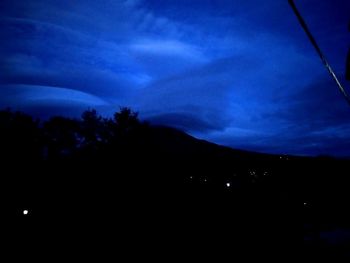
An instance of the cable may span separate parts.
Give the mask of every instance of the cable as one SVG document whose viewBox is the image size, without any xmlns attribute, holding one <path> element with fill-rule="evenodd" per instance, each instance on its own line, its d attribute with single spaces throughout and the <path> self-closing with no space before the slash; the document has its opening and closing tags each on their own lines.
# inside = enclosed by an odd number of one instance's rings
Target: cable
<svg viewBox="0 0 350 263">
<path fill-rule="evenodd" d="M 350 106 L 350 98 L 343 87 L 332 68 L 323 54 L 317 43 L 315 39 L 311 33 L 305 21 L 298 10 L 294 2 L 294 0 L 288 0 L 288 1 L 297 17 L 299 22 L 303 28 L 309 38 L 309 39 L 316 50 L 322 61 L 322 62 L 325 66 L 335 81 L 340 91 L 343 95 Z"/>
</svg>

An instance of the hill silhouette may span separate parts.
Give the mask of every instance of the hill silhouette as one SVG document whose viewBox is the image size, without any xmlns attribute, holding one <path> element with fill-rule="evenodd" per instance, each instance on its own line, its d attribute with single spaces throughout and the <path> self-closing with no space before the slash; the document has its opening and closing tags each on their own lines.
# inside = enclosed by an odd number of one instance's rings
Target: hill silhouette
<svg viewBox="0 0 350 263">
<path fill-rule="evenodd" d="M 85 111 L 80 120 L 58 117 L 42 122 L 23 113 L 6 110 L 0 112 L 1 134 L 1 155 L 3 174 L 3 199 L 5 203 L 5 217 L 19 234 L 37 232 L 44 229 L 50 229 L 50 234 L 41 234 L 54 236 L 71 235 L 74 230 L 84 235 L 88 233 L 102 239 L 103 233 L 118 233 L 118 239 L 124 239 L 124 247 L 140 247 L 159 246 L 163 249 L 176 249 L 176 244 L 166 248 L 163 242 L 174 242 L 180 238 L 179 250 L 183 252 L 194 244 L 199 245 L 202 256 L 211 253 L 217 246 L 221 252 L 235 244 L 243 247 L 262 248 L 267 255 L 275 254 L 277 248 L 290 252 L 300 245 L 300 239 L 304 234 L 304 246 L 310 257 L 321 256 L 346 255 L 345 245 L 350 240 L 346 239 L 338 246 L 332 246 L 319 236 L 331 228 L 346 229 L 350 227 L 346 208 L 349 204 L 349 180 L 345 172 L 349 161 L 326 157 L 302 157 L 283 155 L 273 155 L 236 150 L 197 139 L 181 131 L 169 127 L 155 126 L 140 121 L 137 114 L 128 108 L 122 108 L 111 118 L 103 118 L 94 110 Z M 221 236 L 225 236 L 230 240 L 223 242 Z M 28 215 L 23 215 L 23 210 L 28 210 Z M 151 236 L 158 240 L 152 243 Z"/>
</svg>

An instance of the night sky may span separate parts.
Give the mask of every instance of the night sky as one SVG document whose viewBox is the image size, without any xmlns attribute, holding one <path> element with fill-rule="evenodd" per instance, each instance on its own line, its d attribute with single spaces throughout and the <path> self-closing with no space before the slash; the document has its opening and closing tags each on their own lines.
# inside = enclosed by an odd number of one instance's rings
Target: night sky
<svg viewBox="0 0 350 263">
<path fill-rule="evenodd" d="M 287 0 L 244 0 L 98 0 L 1 0 L 0 8 L 0 108 L 10 107 L 45 118 L 53 114 L 79 116 L 84 109 L 93 108 L 108 116 L 122 106 L 128 106 L 140 113 L 140 117 L 154 123 L 175 126 L 199 138 L 236 148 L 264 152 L 309 155 L 325 155 L 350 156 L 350 108 L 333 82 L 299 24 Z M 350 19 L 350 2 L 342 0 L 296 0 L 297 5 L 324 53 L 346 87 L 350 86 L 344 79 L 346 58 L 350 42 L 348 27 Z"/>
</svg>

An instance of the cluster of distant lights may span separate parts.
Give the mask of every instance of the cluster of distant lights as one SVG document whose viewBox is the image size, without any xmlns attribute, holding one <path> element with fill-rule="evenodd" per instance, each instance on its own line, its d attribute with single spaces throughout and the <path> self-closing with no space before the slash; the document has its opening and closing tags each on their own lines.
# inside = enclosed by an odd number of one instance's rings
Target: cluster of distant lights
<svg viewBox="0 0 350 263">
<path fill-rule="evenodd" d="M 258 176 L 258 173 L 256 171 L 252 170 L 247 172 L 249 173 L 249 175 L 254 177 L 255 178 L 259 177 Z M 226 182 L 225 184 L 226 188 L 231 188 L 232 185 L 231 182 Z M 303 206 L 306 207 L 310 206 L 310 204 L 306 202 L 303 202 Z M 270 174 L 266 171 L 265 170 L 262 174 L 264 175 L 262 176 L 266 176 Z M 208 182 L 208 180 L 209 179 L 205 178 L 204 177 L 203 182 Z M 194 179 L 194 176 L 192 176 L 188 177 L 192 180 Z M 285 160 L 289 160 L 286 156 Z M 280 156 L 280 160 L 281 159 L 284 157 Z M 253 178 L 253 182 L 255 182 L 255 181 Z M 234 176 L 237 176 L 235 173 Z"/>
<path fill-rule="evenodd" d="M 289 157 L 287 156 L 280 156 L 279 159 L 282 160 L 283 159 L 288 161 L 289 159 Z"/>
<path fill-rule="evenodd" d="M 263 173 L 259 175 L 257 171 L 253 170 L 248 170 L 248 176 L 249 174 L 252 178 L 253 177 L 252 181 L 254 184 L 260 175 L 261 177 L 261 175 L 265 177 L 269 175 L 270 174 L 266 171 L 262 172 Z M 231 182 L 226 182 L 225 185 L 228 189 L 229 188 L 232 186 Z M 205 183 L 207 183 L 208 182 L 208 178 L 206 177 L 205 177 L 200 180 Z M 189 179 L 192 180 L 196 177 L 193 176 L 189 176 Z M 233 174 L 233 177 L 237 177 L 237 174 Z"/>
<path fill-rule="evenodd" d="M 249 175 L 253 176 L 255 178 L 259 177 L 258 176 L 257 172 L 253 170 L 251 171 L 249 171 Z M 29 210 L 26 209 L 22 211 L 23 215 L 27 215 L 29 214 Z M 229 188 L 233 185 L 229 182 L 226 182 L 225 184 L 226 188 Z M 268 172 L 266 171 L 262 173 L 264 174 L 262 175 L 267 176 L 268 174 Z M 204 182 L 208 182 L 208 179 L 206 178 L 203 179 Z M 308 203 L 304 202 L 304 207 L 308 206 Z M 190 177 L 191 180 L 195 177 L 191 176 Z M 281 157 L 280 155 L 280 159 L 283 159 L 282 155 Z M 285 159 L 288 160 L 289 160 L 287 156 Z M 235 174 L 234 176 L 236 176 Z"/>
<path fill-rule="evenodd" d="M 257 172 L 253 170 L 251 171 L 249 171 L 249 175 L 253 176 L 255 178 L 259 177 L 258 176 Z M 230 182 L 226 182 L 225 185 L 228 189 L 229 188 L 232 186 Z M 23 215 L 28 215 L 29 213 L 29 211 L 27 210 L 23 210 Z M 288 159 L 290 158 L 281 156 L 279 157 L 282 161 L 283 157 L 285 160 L 290 160 Z M 265 171 L 263 172 L 263 176 L 267 176 L 269 172 Z M 204 182 L 208 182 L 208 179 L 206 178 L 203 179 Z M 191 180 L 195 177 L 191 176 L 190 177 Z M 308 205 L 306 204 L 308 203 L 304 203 L 304 206 Z M 235 173 L 234 176 L 237 176 Z M 255 182 L 255 181 L 256 180 L 252 181 Z"/>
</svg>

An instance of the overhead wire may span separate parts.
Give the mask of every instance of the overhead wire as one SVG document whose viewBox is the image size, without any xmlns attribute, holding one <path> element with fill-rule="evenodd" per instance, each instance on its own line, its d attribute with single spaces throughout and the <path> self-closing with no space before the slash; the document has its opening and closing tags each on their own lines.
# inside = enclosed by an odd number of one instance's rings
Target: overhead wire
<svg viewBox="0 0 350 263">
<path fill-rule="evenodd" d="M 343 86 L 339 80 L 337 76 L 325 57 L 315 39 L 309 29 L 306 23 L 298 9 L 295 4 L 294 0 L 288 0 L 288 1 L 297 17 L 299 22 L 307 35 L 310 41 L 316 50 L 322 62 L 336 83 L 340 91 L 343 95 L 350 106 L 350 98 L 348 94 L 346 92 Z"/>
</svg>

